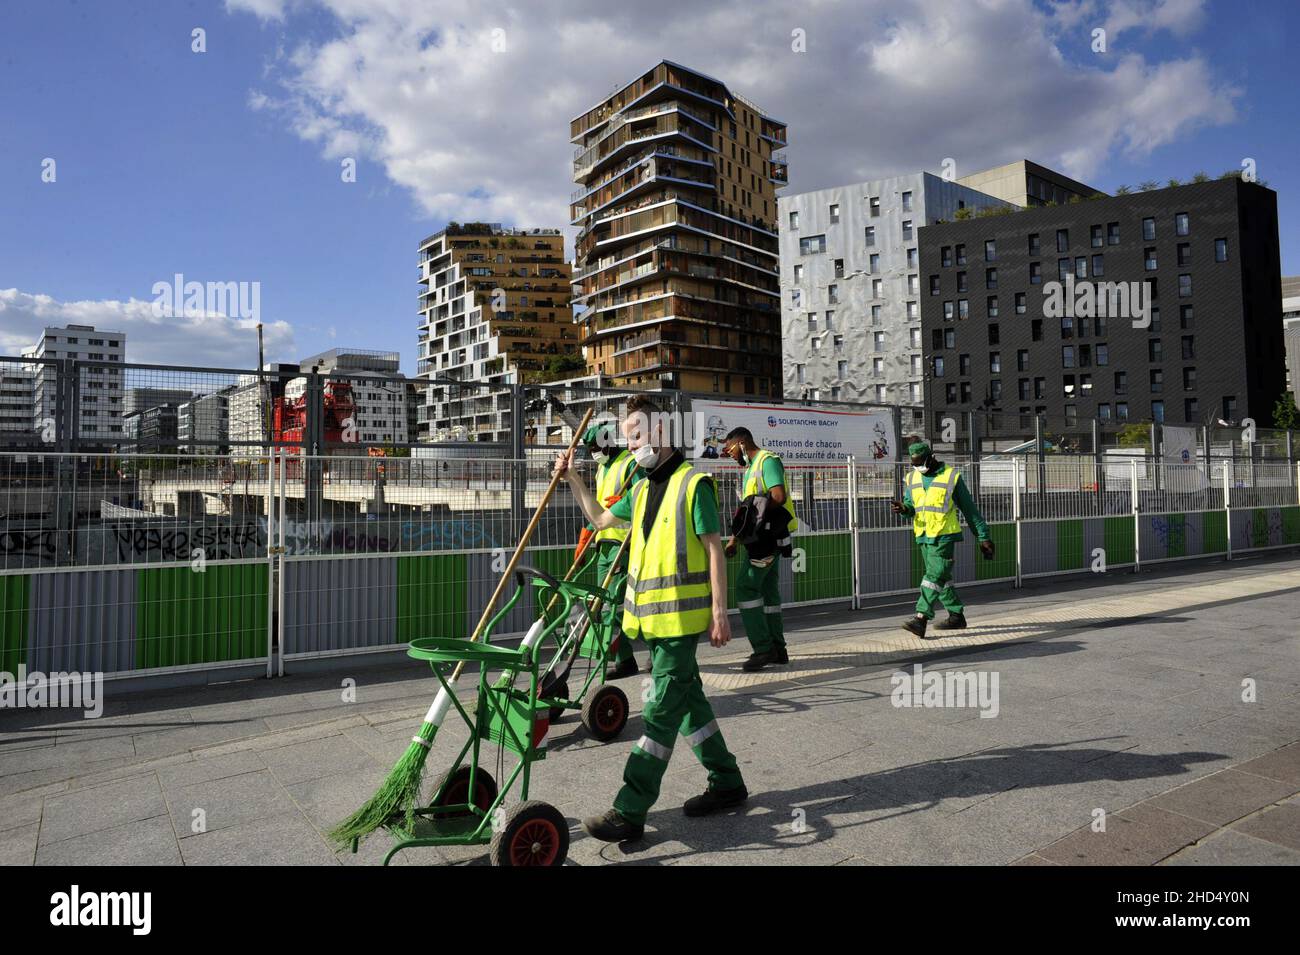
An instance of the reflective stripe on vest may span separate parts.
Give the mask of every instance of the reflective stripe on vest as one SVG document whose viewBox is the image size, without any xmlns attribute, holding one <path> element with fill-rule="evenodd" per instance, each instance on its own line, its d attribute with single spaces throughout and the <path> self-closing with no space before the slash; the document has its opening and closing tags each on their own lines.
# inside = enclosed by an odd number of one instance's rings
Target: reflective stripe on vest
<svg viewBox="0 0 1300 955">
<path fill-rule="evenodd" d="M 650 639 L 695 635 L 707 629 L 712 619 L 712 597 L 709 578 L 707 553 L 694 529 L 695 496 L 700 483 L 712 478 L 683 462 L 670 478 L 647 539 L 644 529 L 649 481 L 639 481 L 633 491 L 630 554 L 622 622 L 623 632 L 631 637 Z"/>
<path fill-rule="evenodd" d="M 960 533 L 960 523 L 955 504 L 955 486 L 959 476 L 957 469 L 945 464 L 932 481 L 928 489 L 924 488 L 921 475 L 914 471 L 908 477 L 909 494 L 915 511 L 913 528 L 915 537 L 936 537 L 947 534 Z"/>
<path fill-rule="evenodd" d="M 629 491 L 625 486 L 626 477 L 635 466 L 634 460 L 628 451 L 624 450 L 608 465 L 600 465 L 597 472 L 596 483 L 597 501 L 602 508 L 609 509 L 608 498 Z M 613 527 L 602 529 L 595 534 L 595 541 L 610 540 L 620 544 L 629 534 L 629 526 L 619 524 Z"/>
<path fill-rule="evenodd" d="M 771 452 L 765 449 L 760 449 L 750 464 L 745 476 L 741 498 L 748 497 L 755 494 L 767 494 L 770 489 L 766 485 L 763 475 L 763 465 L 768 457 L 777 457 Z M 788 483 L 785 487 L 786 493 L 786 500 L 784 506 L 790 516 L 790 520 L 787 526 L 788 531 L 792 533 L 798 529 L 798 524 Z"/>
</svg>

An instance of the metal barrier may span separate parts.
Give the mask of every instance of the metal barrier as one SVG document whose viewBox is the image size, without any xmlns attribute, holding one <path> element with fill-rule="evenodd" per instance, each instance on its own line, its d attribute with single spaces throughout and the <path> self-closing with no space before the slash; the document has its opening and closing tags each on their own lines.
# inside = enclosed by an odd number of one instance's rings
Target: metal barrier
<svg viewBox="0 0 1300 955">
<path fill-rule="evenodd" d="M 353 455 L 305 455 L 290 446 L 256 458 L 246 451 L 207 455 L 0 452 L 0 670 L 92 670 L 121 676 L 264 664 L 268 674 L 283 673 L 286 661 L 399 649 L 418 636 L 467 634 L 548 482 L 553 453 L 537 449 L 524 458 L 372 458 Z M 956 585 L 962 587 L 1067 573 L 1134 570 L 1148 563 L 1300 545 L 1300 469 L 1268 461 L 1212 466 L 1065 458 L 1043 462 L 1014 456 L 958 466 L 997 547 L 994 560 L 984 560 L 970 531 L 956 550 Z M 782 599 L 789 606 L 833 602 L 857 606 L 866 598 L 915 592 L 922 571 L 910 523 L 889 507 L 904 494 L 907 464 L 848 461 L 787 467 L 787 488 L 800 520 L 793 559 L 781 562 Z M 570 492 L 561 487 L 539 525 L 526 560 L 558 576 L 568 571 L 583 519 Z M 741 470 L 727 461 L 699 461 L 716 481 L 724 523 L 739 500 Z M 501 630 L 522 633 L 536 616 L 530 600 L 521 600 Z M 734 582 L 744 552 L 731 559 Z M 577 465 L 590 483 L 591 462 Z"/>
</svg>

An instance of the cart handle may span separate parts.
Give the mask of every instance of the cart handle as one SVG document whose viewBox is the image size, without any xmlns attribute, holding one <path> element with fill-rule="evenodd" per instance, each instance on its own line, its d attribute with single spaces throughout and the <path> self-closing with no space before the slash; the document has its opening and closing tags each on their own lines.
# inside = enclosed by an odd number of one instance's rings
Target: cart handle
<svg viewBox="0 0 1300 955">
<path fill-rule="evenodd" d="M 520 565 L 515 568 L 515 576 L 518 586 L 523 589 L 526 585 L 525 575 L 530 574 L 542 580 L 558 594 L 561 588 L 560 582 L 551 574 L 529 565 Z"/>
</svg>

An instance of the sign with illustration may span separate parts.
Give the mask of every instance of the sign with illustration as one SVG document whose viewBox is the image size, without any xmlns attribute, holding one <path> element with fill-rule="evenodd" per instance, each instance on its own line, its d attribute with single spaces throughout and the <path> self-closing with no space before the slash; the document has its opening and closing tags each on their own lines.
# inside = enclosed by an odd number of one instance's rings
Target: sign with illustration
<svg viewBox="0 0 1300 955">
<path fill-rule="evenodd" d="M 859 462 L 881 461 L 890 462 L 896 460 L 897 444 L 892 413 L 887 410 L 858 410 L 790 404 L 778 405 L 694 400 L 692 407 L 695 429 L 693 448 L 695 456 L 708 459 L 720 457 L 726 433 L 737 427 L 749 428 L 758 446 L 776 452 L 786 463 L 837 460 L 853 454 Z"/>
</svg>

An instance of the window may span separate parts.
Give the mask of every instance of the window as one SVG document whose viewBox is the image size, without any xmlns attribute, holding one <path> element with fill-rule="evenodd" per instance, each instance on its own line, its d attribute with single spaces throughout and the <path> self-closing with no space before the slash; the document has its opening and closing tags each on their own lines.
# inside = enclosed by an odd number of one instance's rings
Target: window
<svg viewBox="0 0 1300 955">
<path fill-rule="evenodd" d="M 996 261 L 997 257 L 996 246 L 996 240 L 989 239 L 984 242 L 984 250 L 985 260 L 988 262 Z"/>
<path fill-rule="evenodd" d="M 835 335 L 833 338 L 833 346 L 835 354 L 839 354 L 843 352 L 843 335 Z"/>
<path fill-rule="evenodd" d="M 1111 406 L 1107 403 L 1102 403 L 1098 405 L 1098 418 L 1102 421 L 1107 421 L 1111 420 Z"/>
<path fill-rule="evenodd" d="M 882 324 L 883 307 L 879 304 L 871 306 L 871 324 L 877 326 Z"/>
<path fill-rule="evenodd" d="M 965 299 L 962 299 L 957 302 L 958 308 L 958 320 L 964 320 L 969 318 L 969 300 Z"/>
<path fill-rule="evenodd" d="M 1079 368 L 1091 367 L 1091 363 L 1092 350 L 1091 345 L 1085 344 L 1079 344 Z"/>
<path fill-rule="evenodd" d="M 1077 405 L 1067 404 L 1065 407 L 1065 422 L 1067 426 L 1073 426 L 1077 424 Z"/>
<path fill-rule="evenodd" d="M 1069 234 L 1068 229 L 1061 229 L 1056 232 L 1057 244 L 1057 251 L 1062 253 L 1069 251 Z"/>
<path fill-rule="evenodd" d="M 1027 306 L 1026 294 L 1022 292 L 1017 292 L 1015 295 L 1015 310 L 1016 314 L 1026 314 Z"/>
<path fill-rule="evenodd" d="M 945 400 L 946 404 L 955 404 L 957 401 L 957 383 L 950 383 L 945 386 Z"/>
<path fill-rule="evenodd" d="M 918 267 L 919 263 L 918 249 L 914 247 L 907 250 L 907 267 L 910 269 L 914 269 Z"/>
<path fill-rule="evenodd" d="M 1060 330 L 1062 339 L 1070 339 L 1074 337 L 1073 317 L 1069 316 L 1063 316 L 1060 320 Z"/>
<path fill-rule="evenodd" d="M 966 404 L 971 403 L 972 387 L 970 382 L 960 382 L 960 402 Z"/>
<path fill-rule="evenodd" d="M 938 275 L 931 275 L 929 281 L 930 296 L 936 296 L 940 294 L 940 279 Z"/>
<path fill-rule="evenodd" d="M 828 304 L 838 304 L 839 299 L 838 296 L 838 287 L 835 283 L 828 286 Z"/>
<path fill-rule="evenodd" d="M 875 230 L 874 226 L 867 226 L 864 231 L 865 243 L 866 247 L 873 247 L 875 244 Z"/>
<path fill-rule="evenodd" d="M 821 253 L 825 253 L 825 234 L 820 235 L 800 238 L 800 254 L 803 255 Z"/>
<path fill-rule="evenodd" d="M 1197 398 L 1184 398 L 1185 417 L 1185 421 L 1190 422 L 1196 422 L 1199 418 L 1199 406 Z"/>
<path fill-rule="evenodd" d="M 842 278 L 844 275 L 844 259 L 834 259 L 834 273 L 836 278 Z"/>
<path fill-rule="evenodd" d="M 1147 331 L 1161 331 L 1161 316 L 1159 307 L 1152 307 L 1150 310 L 1150 324 Z"/>
<path fill-rule="evenodd" d="M 902 223 L 902 237 L 905 241 L 909 241 L 913 239 L 913 224 L 912 220 L 904 220 Z"/>
<path fill-rule="evenodd" d="M 1152 271 L 1156 270 L 1158 266 L 1157 257 L 1157 251 L 1155 247 L 1146 247 L 1144 250 L 1144 267 L 1146 271 Z"/>
<path fill-rule="evenodd" d="M 1116 245 L 1120 243 L 1120 224 L 1117 222 L 1112 222 L 1107 224 L 1107 243 L 1110 245 Z"/>
<path fill-rule="evenodd" d="M 951 246 L 943 246 L 941 249 L 941 267 L 951 267 L 953 263 Z"/>
<path fill-rule="evenodd" d="M 921 346 L 921 330 L 918 328 L 912 328 L 910 331 L 910 346 L 919 349 Z"/>
<path fill-rule="evenodd" d="M 1195 359 L 1194 336 L 1183 336 L 1181 340 L 1182 354 L 1183 359 L 1188 360 Z"/>
<path fill-rule="evenodd" d="M 1041 262 L 1034 261 L 1029 263 L 1029 280 L 1031 284 L 1041 284 L 1042 280 L 1041 267 Z"/>
<path fill-rule="evenodd" d="M 1001 370 L 1000 361 L 1000 352 L 991 352 L 989 355 L 989 369 L 991 374 L 1000 374 Z"/>
<path fill-rule="evenodd" d="M 1045 397 L 1046 383 L 1046 379 L 1042 377 L 1038 377 L 1034 379 L 1034 395 L 1035 399 L 1042 399 Z"/>
<path fill-rule="evenodd" d="M 1128 421 L 1129 415 L 1127 402 L 1116 402 L 1116 420 L 1124 422 Z"/>
<path fill-rule="evenodd" d="M 818 328 L 818 318 L 817 313 L 813 312 L 807 313 L 808 332 L 815 332 Z"/>
<path fill-rule="evenodd" d="M 1087 279 L 1087 265 L 1088 261 L 1086 256 L 1075 257 L 1074 270 L 1074 274 L 1077 279 Z"/>
<path fill-rule="evenodd" d="M 965 244 L 959 244 L 955 246 L 956 265 L 961 266 L 966 265 L 966 261 Z"/>
<path fill-rule="evenodd" d="M 1191 297 L 1192 293 L 1192 276 L 1189 274 L 1179 274 L 1179 298 Z"/>
<path fill-rule="evenodd" d="M 1175 214 L 1176 236 L 1185 236 L 1189 235 L 1189 218 L 1188 214 L 1184 212 L 1180 212 Z"/>
<path fill-rule="evenodd" d="M 1031 321 L 1031 339 L 1034 341 L 1041 341 L 1043 338 L 1043 319 L 1035 319 Z"/>
<path fill-rule="evenodd" d="M 869 200 L 869 212 L 871 217 L 879 217 L 881 209 L 879 197 L 871 197 Z"/>
<path fill-rule="evenodd" d="M 1217 238 L 1214 243 L 1215 262 L 1226 262 L 1228 259 L 1227 240 L 1224 238 Z"/>
<path fill-rule="evenodd" d="M 1090 396 L 1092 392 L 1092 379 L 1091 375 L 1080 375 L 1080 390 L 1084 396 Z"/>
<path fill-rule="evenodd" d="M 1028 255 L 1032 257 L 1040 255 L 1040 239 L 1039 234 L 1035 233 L 1028 236 Z"/>
<path fill-rule="evenodd" d="M 921 357 L 918 355 L 912 355 L 910 358 L 910 373 L 915 376 L 919 376 L 921 373 Z"/>
<path fill-rule="evenodd" d="M 1023 372 L 1029 370 L 1030 354 L 1028 350 L 1024 349 L 1017 350 L 1017 370 Z"/>
<path fill-rule="evenodd" d="M 798 383 L 801 384 L 805 383 L 805 364 L 796 364 L 796 378 Z"/>
<path fill-rule="evenodd" d="M 969 377 L 971 373 L 971 360 L 969 354 L 963 354 L 959 356 L 959 375 L 963 377 Z"/>
<path fill-rule="evenodd" d="M 797 308 L 801 303 L 801 289 L 795 288 L 791 290 L 791 304 Z"/>
<path fill-rule="evenodd" d="M 1094 225 L 1090 227 L 1090 243 L 1092 248 L 1099 248 L 1103 247 L 1104 243 L 1103 227 L 1100 225 Z"/>
<path fill-rule="evenodd" d="M 1150 362 L 1159 362 L 1163 360 L 1162 344 L 1160 339 L 1152 339 L 1148 341 L 1149 359 Z"/>
<path fill-rule="evenodd" d="M 1062 364 L 1064 368 L 1075 368 L 1075 354 L 1073 346 L 1062 346 Z"/>
<path fill-rule="evenodd" d="M 1184 267 L 1190 264 L 1190 243 L 1179 243 L 1177 246 L 1177 265 Z"/>
<path fill-rule="evenodd" d="M 933 361 L 934 377 L 944 377 L 944 358 L 941 356 L 934 356 Z"/>
<path fill-rule="evenodd" d="M 876 352 L 883 352 L 885 349 L 885 334 L 882 332 L 875 332 L 873 338 L 873 350 Z"/>
<path fill-rule="evenodd" d="M 1143 240 L 1150 241 L 1155 239 L 1155 218 L 1143 218 L 1142 225 Z"/>
<path fill-rule="evenodd" d="M 1149 375 L 1150 391 L 1157 394 L 1163 390 L 1163 371 L 1159 369 L 1151 369 Z"/>
<path fill-rule="evenodd" d="M 1072 260 L 1069 258 L 1060 258 L 1058 261 L 1058 279 L 1061 283 L 1065 283 L 1067 279 L 1070 275 L 1072 270 Z"/>
<path fill-rule="evenodd" d="M 872 364 L 872 372 L 874 377 L 884 377 L 884 358 L 874 358 Z"/>
<path fill-rule="evenodd" d="M 1024 401 L 1030 400 L 1030 381 L 1026 378 L 1022 378 L 1018 380 L 1018 396 L 1019 400 Z"/>
<path fill-rule="evenodd" d="M 799 227 L 799 214 L 796 210 L 789 213 L 789 228 L 796 231 Z"/>
<path fill-rule="evenodd" d="M 943 320 L 949 322 L 953 321 L 955 317 L 955 309 L 953 301 L 945 301 L 943 304 Z"/>
<path fill-rule="evenodd" d="M 955 329 L 946 329 L 944 332 L 944 347 L 948 349 L 955 348 Z"/>
<path fill-rule="evenodd" d="M 872 253 L 869 255 L 868 270 L 869 273 L 878 273 L 880 270 L 879 264 L 880 257 L 879 253 Z"/>
<path fill-rule="evenodd" d="M 1104 263 L 1102 254 L 1094 254 L 1091 259 L 1092 265 L 1092 273 L 1094 278 L 1104 276 Z"/>
<path fill-rule="evenodd" d="M 846 360 L 839 360 L 837 363 L 837 377 L 842 380 L 848 377 L 848 364 Z"/>
<path fill-rule="evenodd" d="M 918 303 L 915 301 L 908 301 L 906 304 L 906 317 L 910 320 L 915 320 L 919 317 L 918 312 Z"/>
<path fill-rule="evenodd" d="M 912 201 L 913 193 L 910 191 L 904 191 L 901 195 L 902 207 L 902 211 L 908 212 L 912 211 Z"/>
<path fill-rule="evenodd" d="M 1116 372 L 1114 375 L 1114 392 L 1117 394 L 1127 394 L 1127 372 Z"/>
<path fill-rule="evenodd" d="M 998 272 L 997 268 L 986 268 L 986 289 L 996 289 L 998 286 Z"/>
<path fill-rule="evenodd" d="M 1182 329 L 1187 330 L 1193 328 L 1194 322 L 1193 305 L 1183 305 L 1180 309 L 1180 325 Z"/>
<path fill-rule="evenodd" d="M 1151 403 L 1153 421 L 1160 423 L 1165 420 L 1164 403 L 1162 400 L 1156 400 Z"/>
<path fill-rule="evenodd" d="M 1098 343 L 1095 348 L 1096 365 L 1100 366 L 1104 366 L 1108 365 L 1108 345 L 1104 343 Z"/>
<path fill-rule="evenodd" d="M 1183 391 L 1194 390 L 1196 386 L 1196 369 L 1193 367 L 1187 367 L 1183 369 Z"/>
<path fill-rule="evenodd" d="M 968 281 L 967 279 L 968 273 L 964 271 L 957 272 L 957 290 L 959 293 L 968 291 Z"/>
<path fill-rule="evenodd" d="M 873 298 L 879 299 L 883 298 L 883 281 L 879 279 L 875 279 L 872 283 Z"/>
<path fill-rule="evenodd" d="M 803 264 L 795 264 L 793 267 L 793 280 L 797 283 L 802 281 L 803 275 Z"/>
<path fill-rule="evenodd" d="M 839 204 L 830 204 L 829 209 L 829 220 L 831 224 L 835 224 L 839 222 L 840 216 L 840 208 Z"/>
<path fill-rule="evenodd" d="M 991 345 L 1000 344 L 1000 339 L 999 326 L 995 323 L 990 323 L 988 326 L 988 343 Z"/>
<path fill-rule="evenodd" d="M 834 310 L 827 310 L 825 314 L 825 327 L 827 331 L 831 330 L 835 313 Z M 742 347 L 744 344 L 742 341 Z"/>
<path fill-rule="evenodd" d="M 991 318 L 998 317 L 999 309 L 997 296 L 989 296 L 986 303 L 987 315 Z"/>
</svg>

